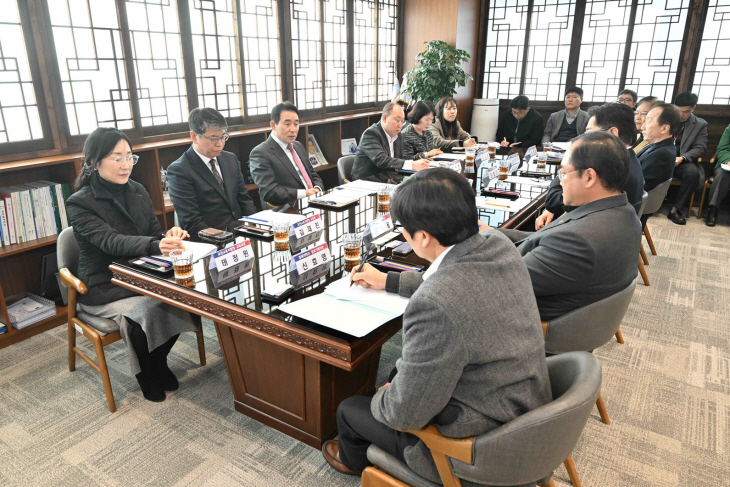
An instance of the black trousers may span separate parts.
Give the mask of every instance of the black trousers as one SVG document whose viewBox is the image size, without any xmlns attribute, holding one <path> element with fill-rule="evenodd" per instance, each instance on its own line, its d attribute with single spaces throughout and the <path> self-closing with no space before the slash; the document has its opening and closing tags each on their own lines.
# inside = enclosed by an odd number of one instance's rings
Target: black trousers
<svg viewBox="0 0 730 487">
<path fill-rule="evenodd" d="M 175 335 L 166 342 L 152 351 L 148 351 L 148 346 L 146 334 L 140 325 L 131 319 L 127 318 L 130 328 L 129 332 L 131 344 L 136 353 L 140 367 L 142 373 L 149 374 L 154 374 L 157 369 L 157 362 L 165 360 L 180 335 Z"/>
<path fill-rule="evenodd" d="M 675 201 L 674 206 L 681 214 L 681 211 L 687 204 L 691 196 L 697 189 L 699 184 L 700 176 L 698 165 L 692 162 L 684 162 L 675 168 L 673 176 L 681 180 L 679 192 Z"/>
<path fill-rule="evenodd" d="M 723 170 L 720 166 L 714 170 L 714 179 L 709 194 L 709 205 L 719 207 L 720 204 L 727 195 L 730 188 L 730 172 Z"/>
<path fill-rule="evenodd" d="M 418 443 L 419 439 L 413 435 L 392 429 L 375 419 L 370 410 L 371 397 L 365 396 L 353 396 L 340 403 L 337 412 L 337 422 L 339 434 L 339 449 L 340 459 L 344 465 L 355 472 L 360 473 L 371 464 L 367 458 L 367 450 L 370 445 L 374 444 L 391 455 L 403 461 L 405 449 Z"/>
</svg>

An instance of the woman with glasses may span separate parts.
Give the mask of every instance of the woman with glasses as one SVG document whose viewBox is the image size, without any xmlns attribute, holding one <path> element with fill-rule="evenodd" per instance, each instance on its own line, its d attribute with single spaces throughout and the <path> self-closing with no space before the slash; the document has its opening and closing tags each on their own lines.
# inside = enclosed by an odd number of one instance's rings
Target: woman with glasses
<svg viewBox="0 0 730 487">
<path fill-rule="evenodd" d="M 524 152 L 528 147 L 539 145 L 543 134 L 543 117 L 536 111 L 529 107 L 529 98 L 523 95 L 519 95 L 511 100 L 511 109 L 503 113 L 496 135 L 497 142 L 503 147 L 516 147 L 521 148 Z"/>
<path fill-rule="evenodd" d="M 462 129 L 457 118 L 457 107 L 455 99 L 450 96 L 445 96 L 437 103 L 436 110 L 436 119 L 429 129 L 433 135 L 435 146 L 445 151 L 454 147 L 472 147 L 476 145 L 476 141 L 470 137 L 468 133 Z"/>
<path fill-rule="evenodd" d="M 108 268 L 114 260 L 149 255 L 165 254 L 182 247 L 181 241 L 189 235 L 176 226 L 164 234 L 155 214 L 150 196 L 142 185 L 130 179 L 133 167 L 140 157 L 132 154 L 130 141 L 124 133 L 114 128 L 100 127 L 89 135 L 84 145 L 82 171 L 75 183 L 75 192 L 66 202 L 67 211 L 79 248 L 77 276 L 87 286 L 88 292 L 78 296 L 79 309 L 92 315 L 113 320 L 119 325 L 122 337 L 128 348 L 131 366 L 145 398 L 157 402 L 165 400 L 165 392 L 178 389 L 178 381 L 167 365 L 167 356 L 181 332 L 197 330 L 193 316 L 187 312 L 111 283 L 112 275 Z"/>
<path fill-rule="evenodd" d="M 431 103 L 424 101 L 417 101 L 408 114 L 408 120 L 411 124 L 402 131 L 403 141 L 403 158 L 407 160 L 428 159 L 443 152 L 435 145 L 434 136 L 429 130 L 434 120 L 436 113 Z"/>
</svg>

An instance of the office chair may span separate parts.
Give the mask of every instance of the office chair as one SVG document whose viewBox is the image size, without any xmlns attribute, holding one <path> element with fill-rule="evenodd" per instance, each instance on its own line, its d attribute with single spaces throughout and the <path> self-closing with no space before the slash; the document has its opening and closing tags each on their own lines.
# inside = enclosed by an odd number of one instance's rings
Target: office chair
<svg viewBox="0 0 730 487">
<path fill-rule="evenodd" d="M 341 185 L 352 181 L 352 169 L 356 156 L 352 155 L 348 155 L 340 158 L 337 162 L 338 177 L 339 185 Z"/>
</svg>

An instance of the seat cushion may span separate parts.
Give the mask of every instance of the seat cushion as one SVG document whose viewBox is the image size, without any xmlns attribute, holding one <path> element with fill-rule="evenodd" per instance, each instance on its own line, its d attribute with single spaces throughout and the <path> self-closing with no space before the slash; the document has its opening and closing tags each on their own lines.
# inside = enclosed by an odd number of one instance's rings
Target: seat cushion
<svg viewBox="0 0 730 487">
<path fill-rule="evenodd" d="M 77 307 L 77 318 L 93 328 L 100 333 L 105 335 L 119 331 L 119 327 L 115 321 L 108 319 L 95 316 L 80 310 L 80 307 Z"/>
<path fill-rule="evenodd" d="M 387 453 L 381 449 L 374 445 L 370 445 L 367 451 L 368 460 L 381 470 L 400 481 L 414 487 L 441 487 L 440 485 L 423 478 L 415 473 L 403 462 Z"/>
</svg>

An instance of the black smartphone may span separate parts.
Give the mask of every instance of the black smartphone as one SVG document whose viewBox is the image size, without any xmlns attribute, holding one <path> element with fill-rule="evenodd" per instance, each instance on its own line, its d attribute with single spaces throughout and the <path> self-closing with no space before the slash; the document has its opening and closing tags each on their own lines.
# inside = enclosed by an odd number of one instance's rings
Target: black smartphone
<svg viewBox="0 0 730 487">
<path fill-rule="evenodd" d="M 223 242 L 233 238 L 233 234 L 230 232 L 221 230 L 214 228 L 207 228 L 199 231 L 198 236 L 202 239 L 210 241 L 219 242 Z"/>
<path fill-rule="evenodd" d="M 406 242 L 403 242 L 403 243 L 399 245 L 393 249 L 392 254 L 399 257 L 404 257 L 408 255 L 413 252 L 413 250 L 410 244 Z"/>
</svg>

